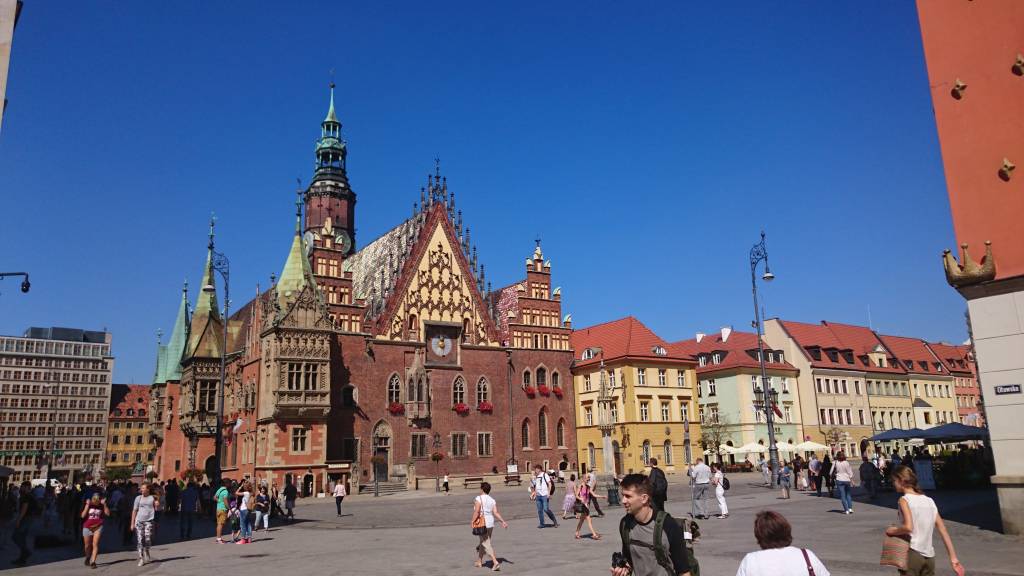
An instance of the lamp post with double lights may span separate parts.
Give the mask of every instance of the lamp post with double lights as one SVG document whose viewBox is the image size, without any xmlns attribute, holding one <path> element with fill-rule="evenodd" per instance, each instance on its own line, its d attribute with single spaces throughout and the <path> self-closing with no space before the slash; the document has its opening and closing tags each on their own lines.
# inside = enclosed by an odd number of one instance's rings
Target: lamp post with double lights
<svg viewBox="0 0 1024 576">
<path fill-rule="evenodd" d="M 215 458 L 214 481 L 217 486 L 221 484 L 222 466 L 224 453 L 223 448 L 224 404 L 228 337 L 229 289 L 229 261 L 225 255 L 214 250 L 213 231 L 214 222 L 211 218 L 211 228 L 209 246 L 212 256 L 211 266 L 213 270 L 220 274 L 224 283 L 224 299 L 222 323 L 222 344 L 216 420 L 215 441 Z M 201 288 L 205 292 L 215 292 L 214 278 L 210 278 L 211 283 Z"/>
<path fill-rule="evenodd" d="M 765 269 L 762 279 L 766 282 L 770 282 L 776 277 L 770 270 L 764 232 L 762 230 L 760 242 L 754 245 L 750 251 L 750 262 L 753 302 L 755 315 L 754 326 L 756 330 L 758 349 L 758 357 L 761 376 L 761 385 L 755 391 L 755 401 L 759 408 L 764 411 L 768 430 L 769 448 L 769 456 L 772 473 L 770 483 L 774 487 L 776 483 L 776 478 L 779 468 L 779 457 L 774 428 L 774 413 L 778 392 L 768 386 L 762 338 L 762 320 L 759 308 L 759 301 L 757 291 L 757 267 L 763 260 Z"/>
</svg>

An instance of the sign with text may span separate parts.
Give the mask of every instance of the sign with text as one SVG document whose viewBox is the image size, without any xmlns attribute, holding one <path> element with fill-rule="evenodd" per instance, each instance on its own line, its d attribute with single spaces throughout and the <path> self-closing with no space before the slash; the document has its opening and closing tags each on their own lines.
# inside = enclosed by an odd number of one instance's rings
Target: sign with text
<svg viewBox="0 0 1024 576">
<path fill-rule="evenodd" d="M 1008 385 L 994 386 L 995 395 L 1015 394 L 1019 394 L 1022 392 L 1022 388 L 1020 384 L 1012 384 Z"/>
</svg>

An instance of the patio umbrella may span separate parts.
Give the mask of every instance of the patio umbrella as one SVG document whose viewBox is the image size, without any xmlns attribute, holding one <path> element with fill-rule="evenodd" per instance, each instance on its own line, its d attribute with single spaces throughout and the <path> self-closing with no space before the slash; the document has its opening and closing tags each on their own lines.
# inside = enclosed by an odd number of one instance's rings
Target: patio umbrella
<svg viewBox="0 0 1024 576">
<path fill-rule="evenodd" d="M 928 441 L 947 442 L 967 440 L 975 440 L 986 439 L 989 435 L 987 429 L 973 426 L 969 426 L 959 423 L 950 423 L 925 430 L 920 437 Z"/>
<path fill-rule="evenodd" d="M 738 451 L 734 448 L 724 444 L 720 444 L 718 453 L 725 454 L 733 454 Z M 704 451 L 704 455 L 712 455 L 717 453 L 710 448 Z"/>
<path fill-rule="evenodd" d="M 796 447 L 788 442 L 776 442 L 776 447 L 779 451 L 786 452 L 792 452 L 796 451 Z"/>
<path fill-rule="evenodd" d="M 819 451 L 828 449 L 828 447 L 824 445 L 811 441 L 806 441 L 795 446 L 795 450 L 803 452 L 808 451 Z"/>
<path fill-rule="evenodd" d="M 893 428 L 893 429 L 880 433 L 870 438 L 871 441 L 881 441 L 906 440 L 925 437 L 925 431 L 918 428 L 912 428 L 908 430 Z"/>
<path fill-rule="evenodd" d="M 763 453 L 767 451 L 767 447 L 761 444 L 752 442 L 740 447 L 740 448 L 735 449 L 736 453 Z"/>
</svg>

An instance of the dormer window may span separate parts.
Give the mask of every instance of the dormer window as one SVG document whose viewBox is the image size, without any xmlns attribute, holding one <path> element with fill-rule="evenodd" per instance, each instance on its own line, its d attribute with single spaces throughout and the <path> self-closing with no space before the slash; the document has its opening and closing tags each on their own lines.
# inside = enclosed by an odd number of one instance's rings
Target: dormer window
<svg viewBox="0 0 1024 576">
<path fill-rule="evenodd" d="M 712 356 L 712 363 L 716 365 L 721 363 L 721 357 L 720 353 L 715 352 Z"/>
<path fill-rule="evenodd" d="M 706 366 L 707 362 L 707 356 L 703 354 L 702 354 L 698 356 L 698 362 L 699 366 L 703 367 Z"/>
<path fill-rule="evenodd" d="M 782 351 L 778 351 L 776 352 L 777 358 L 779 363 L 785 363 L 784 354 Z"/>
<path fill-rule="evenodd" d="M 770 364 L 774 362 L 774 354 L 772 351 L 768 351 L 767 354 L 767 360 Z"/>
<path fill-rule="evenodd" d="M 658 346 L 654 346 L 652 349 L 653 354 L 657 355 L 658 356 L 667 356 L 667 350 L 663 347 L 659 345 Z"/>
<path fill-rule="evenodd" d="M 581 358 L 583 360 L 589 360 L 594 358 L 595 354 L 594 350 L 592 348 L 588 348 L 583 351 Z"/>
<path fill-rule="evenodd" d="M 878 367 L 886 367 L 885 358 L 880 356 L 877 360 Z"/>
<path fill-rule="evenodd" d="M 811 347 L 807 349 L 812 358 L 817 361 L 821 361 L 821 349 L 818 347 Z"/>
</svg>

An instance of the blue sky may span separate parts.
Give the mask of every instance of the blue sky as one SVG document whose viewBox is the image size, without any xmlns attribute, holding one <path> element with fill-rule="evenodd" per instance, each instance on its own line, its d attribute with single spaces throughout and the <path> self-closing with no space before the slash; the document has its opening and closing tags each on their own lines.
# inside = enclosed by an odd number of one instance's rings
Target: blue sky
<svg viewBox="0 0 1024 576">
<path fill-rule="evenodd" d="M 199 284 L 210 212 L 218 215 L 218 247 L 231 257 L 233 302 L 240 306 L 283 265 L 293 228 L 295 178 L 308 182 L 331 69 L 336 71 L 338 111 L 349 148 L 349 176 L 357 195 L 357 243 L 364 244 L 406 217 L 438 155 L 495 287 L 518 280 L 538 234 L 577 328 L 631 314 L 671 341 L 728 325 L 746 329 L 752 317 L 747 253 L 764 227 L 776 281 L 764 290 L 767 315 L 814 322 L 822 319 L 868 324 L 884 332 L 955 341 L 966 338 L 963 300 L 945 283 L 939 257 L 954 241 L 914 3 L 908 2 L 812 2 L 616 3 L 346 2 L 68 2 L 27 2 L 15 37 L 0 150 L 0 241 L 5 248 L 1 269 L 30 271 L 33 290 L 24 296 L 11 279 L 0 283 L 0 333 L 19 334 L 30 325 L 61 325 L 113 331 L 117 381 L 147 382 L 154 370 L 156 329 L 170 330 L 183 279 Z"/>
</svg>

